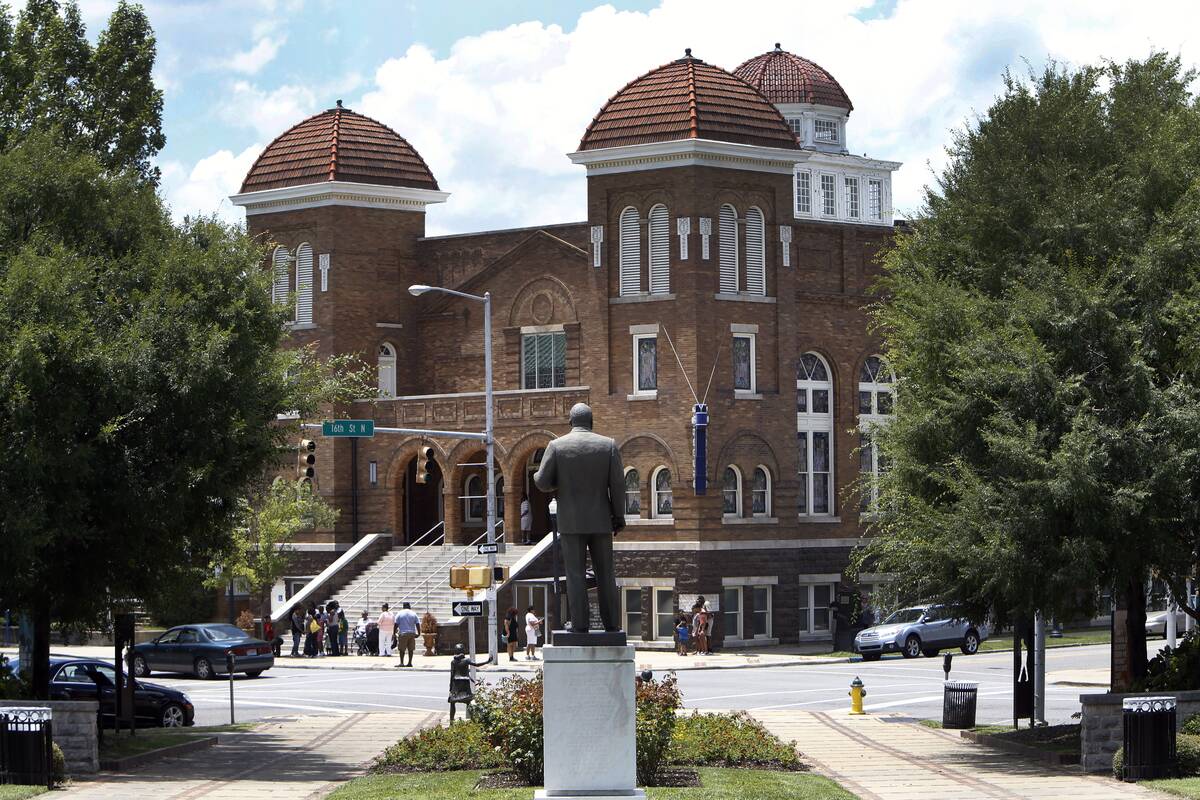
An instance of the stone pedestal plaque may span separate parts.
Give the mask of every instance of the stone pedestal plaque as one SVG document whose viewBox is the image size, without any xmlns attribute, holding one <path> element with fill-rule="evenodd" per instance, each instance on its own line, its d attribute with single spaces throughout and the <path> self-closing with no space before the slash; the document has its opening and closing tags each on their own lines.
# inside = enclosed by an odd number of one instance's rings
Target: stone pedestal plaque
<svg viewBox="0 0 1200 800">
<path fill-rule="evenodd" d="M 635 687 L 635 651 L 633 646 L 572 646 L 550 645 L 543 648 L 544 678 L 543 714 L 544 718 L 544 788 L 535 792 L 535 800 L 596 800 L 645 798 L 644 791 L 636 788 Z"/>
</svg>

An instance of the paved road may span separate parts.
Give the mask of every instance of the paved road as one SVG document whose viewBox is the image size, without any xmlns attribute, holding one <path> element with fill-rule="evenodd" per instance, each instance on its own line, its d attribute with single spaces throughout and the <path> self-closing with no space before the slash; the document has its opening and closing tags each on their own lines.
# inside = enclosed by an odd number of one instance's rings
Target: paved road
<svg viewBox="0 0 1200 800">
<path fill-rule="evenodd" d="M 905 659 L 889 657 L 879 662 L 686 671 L 677 674 L 687 708 L 830 711 L 847 708 L 849 683 L 858 675 L 867 687 L 867 709 L 902 714 L 916 718 L 940 718 L 941 710 L 942 659 Z M 445 710 L 448 676 L 444 672 L 331 670 L 288 668 L 285 661 L 256 680 L 240 677 L 234 681 L 237 720 L 246 721 L 275 716 L 318 713 L 347 714 L 367 712 Z M 985 653 L 970 657 L 956 655 L 951 677 L 980 683 L 979 722 L 1003 722 L 1011 712 L 1011 653 Z M 229 683 L 156 675 L 150 680 L 184 689 L 196 705 L 198 725 L 229 722 Z M 1054 671 L 1104 668 L 1108 662 L 1108 646 L 1049 649 L 1048 666 L 1052 681 Z M 1053 722 L 1066 722 L 1079 708 L 1079 693 L 1101 690 L 1051 685 L 1048 690 L 1047 717 Z M 481 670 L 480 675 L 489 681 L 497 678 Z"/>
</svg>

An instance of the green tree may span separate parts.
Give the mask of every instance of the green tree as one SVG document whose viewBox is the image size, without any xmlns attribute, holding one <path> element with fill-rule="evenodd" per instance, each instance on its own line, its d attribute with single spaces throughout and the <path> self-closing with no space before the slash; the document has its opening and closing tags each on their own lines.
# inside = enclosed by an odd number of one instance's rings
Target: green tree
<svg viewBox="0 0 1200 800">
<path fill-rule="evenodd" d="M 223 590 L 231 579 L 241 582 L 263 602 L 264 616 L 269 606 L 267 599 L 272 588 L 288 571 L 294 560 L 294 549 L 290 546 L 296 534 L 304 530 L 332 528 L 338 516 L 337 511 L 313 492 L 310 485 L 301 480 L 291 481 L 278 477 L 254 494 L 239 501 L 235 524 L 228 548 L 214 560 L 206 585 L 215 590 Z"/>
<path fill-rule="evenodd" d="M 881 476 L 871 524 L 877 537 L 856 556 L 856 565 L 896 574 L 896 599 L 938 599 L 974 615 L 1009 620 L 1041 612 L 1062 617 L 1094 611 L 1099 587 L 1112 587 L 1128 608 L 1130 678 L 1145 673 L 1144 582 L 1150 574 L 1164 578 L 1181 600 L 1183 581 L 1200 559 L 1197 510 L 1200 470 L 1196 326 L 1200 318 L 1200 110 L 1188 87 L 1195 76 L 1175 59 L 1156 52 L 1146 60 L 1069 70 L 1054 65 L 1021 81 L 1007 74 L 1003 93 L 980 119 L 959 134 L 912 230 L 885 257 L 881 301 L 872 309 L 889 361 L 900 377 L 895 417 L 876 437 L 892 468 Z"/>
</svg>

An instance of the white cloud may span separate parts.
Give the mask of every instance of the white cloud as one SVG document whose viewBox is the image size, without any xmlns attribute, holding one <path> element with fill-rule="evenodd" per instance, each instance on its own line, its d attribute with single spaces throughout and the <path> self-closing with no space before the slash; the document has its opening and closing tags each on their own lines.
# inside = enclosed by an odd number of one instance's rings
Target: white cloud
<svg viewBox="0 0 1200 800">
<path fill-rule="evenodd" d="M 189 170 L 178 162 L 166 162 L 160 165 L 162 173 L 162 193 L 171 209 L 174 218 L 179 221 L 185 216 L 214 214 L 230 222 L 241 221 L 243 213 L 229 202 L 228 197 L 238 191 L 247 172 L 263 149 L 262 143 L 256 143 L 237 154 L 227 150 L 221 150 L 201 160 Z"/>
<path fill-rule="evenodd" d="M 459 231 L 584 219 L 586 212 L 585 172 L 565 159 L 605 100 L 631 79 L 692 49 L 696 56 L 730 70 L 781 41 L 784 48 L 820 63 L 842 83 L 855 105 L 847 133 L 851 151 L 905 162 L 895 181 L 896 207 L 915 211 L 931 172 L 943 164 L 951 130 L 991 105 L 1005 65 L 1023 71 L 1022 58 L 1038 66 L 1049 56 L 1075 65 L 1144 56 L 1154 47 L 1180 53 L 1187 63 L 1200 62 L 1194 31 L 1200 30 L 1200 5 L 1191 0 L 1171 0 L 1132 7 L 1122 0 L 974 0 L 901 0 L 888 18 L 860 21 L 853 14 L 871 4 L 866 0 L 800 4 L 792 0 L 742 0 L 737 14 L 730 14 L 728 0 L 666 0 L 649 12 L 620 12 L 605 4 L 581 15 L 572 28 L 528 22 L 458 40 L 443 58 L 419 44 L 378 66 L 361 98 L 346 105 L 390 124 L 417 148 L 452 198 L 430 211 L 430 232 Z M 268 91 L 240 82 L 223 101 L 222 117 L 253 129 L 261 140 L 268 140 L 338 96 L 333 85 L 323 92 L 289 84 Z"/>
<path fill-rule="evenodd" d="M 234 71 L 246 74 L 255 74 L 274 59 L 286 41 L 286 35 L 274 38 L 266 37 L 259 39 L 251 49 L 233 55 L 227 62 L 228 68 Z"/>
</svg>

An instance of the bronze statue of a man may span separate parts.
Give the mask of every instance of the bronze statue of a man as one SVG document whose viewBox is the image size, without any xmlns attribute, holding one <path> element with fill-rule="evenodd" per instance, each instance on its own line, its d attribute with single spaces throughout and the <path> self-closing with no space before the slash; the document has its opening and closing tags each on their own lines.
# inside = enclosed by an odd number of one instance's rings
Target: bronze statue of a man
<svg viewBox="0 0 1200 800">
<path fill-rule="evenodd" d="M 569 631 L 584 634 L 589 630 L 589 607 L 586 579 L 586 567 L 589 551 L 596 580 L 600 616 L 606 631 L 620 631 L 618 596 L 614 576 L 613 535 L 624 527 L 624 473 L 621 456 L 613 439 L 594 433 L 592 411 L 586 404 L 578 403 L 570 411 L 571 432 L 549 443 L 533 481 L 544 492 L 557 491 L 559 540 L 564 562 L 571 621 Z"/>
</svg>

